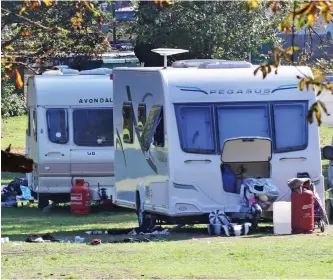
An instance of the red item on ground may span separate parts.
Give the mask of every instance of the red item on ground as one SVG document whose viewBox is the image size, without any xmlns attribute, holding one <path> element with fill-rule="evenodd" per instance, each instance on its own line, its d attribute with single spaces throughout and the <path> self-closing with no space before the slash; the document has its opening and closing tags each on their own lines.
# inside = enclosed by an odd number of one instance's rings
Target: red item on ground
<svg viewBox="0 0 333 280">
<path fill-rule="evenodd" d="M 314 229 L 314 195 L 312 191 L 303 188 L 302 193 L 296 192 L 292 192 L 291 196 L 292 218 L 292 233 L 312 233 Z"/>
<path fill-rule="evenodd" d="M 90 214 L 90 193 L 89 189 L 85 184 L 84 180 L 82 179 L 76 179 L 75 184 L 76 185 L 71 188 L 70 194 L 71 202 L 71 211 L 72 215 L 86 215 Z"/>
</svg>

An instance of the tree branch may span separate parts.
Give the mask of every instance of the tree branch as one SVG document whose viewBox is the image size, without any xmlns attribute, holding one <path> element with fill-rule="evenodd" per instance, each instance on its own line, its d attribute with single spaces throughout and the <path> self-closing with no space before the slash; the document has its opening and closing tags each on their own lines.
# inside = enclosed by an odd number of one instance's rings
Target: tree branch
<svg viewBox="0 0 333 280">
<path fill-rule="evenodd" d="M 52 29 L 43 25 L 38 22 L 35 22 L 24 16 L 14 13 L 13 14 L 10 10 L 3 8 L 0 9 L 2 10 L 17 17 L 37 26 L 45 30 L 51 31 L 50 30 Z"/>
<path fill-rule="evenodd" d="M 17 64 L 19 66 L 23 66 L 30 70 L 36 74 L 40 74 L 39 70 L 36 69 L 29 65 L 29 63 L 17 62 L 13 62 L 13 64 Z"/>
<path fill-rule="evenodd" d="M 323 40 L 319 34 L 315 31 L 313 27 L 310 27 L 311 31 L 317 36 L 320 41 L 320 42 L 323 46 L 324 41 L 323 43 Z"/>
</svg>

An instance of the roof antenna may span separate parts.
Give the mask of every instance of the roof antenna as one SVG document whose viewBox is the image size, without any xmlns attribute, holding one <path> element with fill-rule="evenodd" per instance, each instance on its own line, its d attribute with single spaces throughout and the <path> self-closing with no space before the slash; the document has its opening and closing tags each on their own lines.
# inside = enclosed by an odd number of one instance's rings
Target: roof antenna
<svg viewBox="0 0 333 280">
<path fill-rule="evenodd" d="M 183 53 L 190 52 L 187 50 L 181 49 L 163 48 L 156 48 L 158 49 L 153 49 L 150 51 L 160 54 L 162 56 L 164 56 L 164 68 L 162 69 L 166 69 L 167 67 L 167 56 Z"/>
</svg>

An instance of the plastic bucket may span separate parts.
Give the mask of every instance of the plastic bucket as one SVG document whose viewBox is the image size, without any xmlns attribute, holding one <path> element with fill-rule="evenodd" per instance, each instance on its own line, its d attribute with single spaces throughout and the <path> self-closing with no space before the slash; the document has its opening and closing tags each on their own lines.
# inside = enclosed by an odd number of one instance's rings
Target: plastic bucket
<svg viewBox="0 0 333 280">
<path fill-rule="evenodd" d="M 220 224 L 214 224 L 214 227 L 215 235 L 221 235 L 221 231 L 222 225 Z"/>
<path fill-rule="evenodd" d="M 213 235 L 215 232 L 214 227 L 215 226 L 211 224 L 207 224 L 207 228 L 208 232 L 209 235 Z"/>
<path fill-rule="evenodd" d="M 242 225 L 233 224 L 232 226 L 234 231 L 235 236 L 240 236 L 241 234 L 242 229 Z"/>
</svg>

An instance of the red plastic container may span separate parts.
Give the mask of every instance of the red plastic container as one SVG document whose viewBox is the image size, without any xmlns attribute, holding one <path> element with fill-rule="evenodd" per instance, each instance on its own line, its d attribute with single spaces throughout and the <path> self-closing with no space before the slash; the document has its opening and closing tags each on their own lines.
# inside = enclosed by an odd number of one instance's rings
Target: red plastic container
<svg viewBox="0 0 333 280">
<path fill-rule="evenodd" d="M 309 190 L 303 189 L 302 193 L 292 192 L 291 196 L 292 222 L 291 226 L 292 228 L 292 233 L 312 233 L 314 229 L 314 196 L 313 192 Z"/>
<path fill-rule="evenodd" d="M 70 194 L 71 206 L 71 211 L 72 215 L 86 215 L 90 214 L 90 193 L 89 188 L 85 185 L 85 181 L 82 179 L 76 179 L 75 184 L 76 185 L 71 188 Z"/>
</svg>

